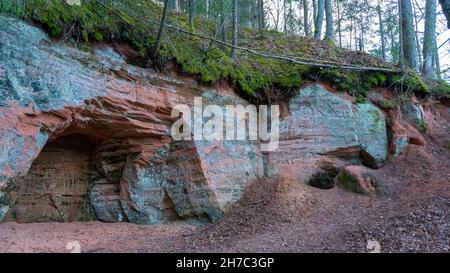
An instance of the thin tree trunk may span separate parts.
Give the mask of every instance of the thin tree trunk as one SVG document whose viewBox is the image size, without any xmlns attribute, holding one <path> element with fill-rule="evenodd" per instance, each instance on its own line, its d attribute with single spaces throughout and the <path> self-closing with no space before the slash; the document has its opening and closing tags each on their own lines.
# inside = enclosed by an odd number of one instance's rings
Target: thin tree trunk
<svg viewBox="0 0 450 273">
<path fill-rule="evenodd" d="M 178 9 L 177 8 L 177 0 L 170 0 L 169 5 L 169 9 L 174 10 Z"/>
<path fill-rule="evenodd" d="M 437 46 L 436 40 L 434 40 L 434 52 L 433 56 L 434 61 L 434 65 L 437 77 L 440 80 L 442 80 L 442 76 L 440 66 L 439 52 L 437 51 L 439 50 Z"/>
<path fill-rule="evenodd" d="M 399 12 L 399 55 L 399 64 L 402 70 L 404 70 L 404 65 L 403 48 L 403 36 L 402 34 L 403 30 L 403 20 L 402 16 L 403 12 L 401 11 L 401 7 L 402 3 L 400 2 L 403 0 L 398 0 Z"/>
<path fill-rule="evenodd" d="M 338 26 L 338 30 L 339 42 L 339 46 L 342 47 L 342 36 L 341 21 L 342 21 L 340 9 L 339 0 L 337 0 L 336 3 L 338 18 L 338 22 L 337 20 Z"/>
<path fill-rule="evenodd" d="M 427 0 L 425 9 L 425 29 L 423 47 L 423 56 L 424 60 L 423 61 L 422 74 L 425 78 L 432 79 L 436 79 L 436 74 L 433 65 L 433 60 L 435 51 L 436 23 L 436 8 L 437 4 L 436 0 Z"/>
<path fill-rule="evenodd" d="M 189 0 L 188 3 L 189 21 L 189 25 L 192 30 L 194 27 L 194 14 L 195 4 L 195 0 Z"/>
<path fill-rule="evenodd" d="M 414 28 L 412 7 L 411 0 L 400 0 L 401 26 L 402 55 L 403 63 L 414 70 L 418 71 L 417 58 L 417 52 L 414 32 Z"/>
<path fill-rule="evenodd" d="M 365 32 L 364 23 L 362 19 L 361 20 L 360 25 L 361 23 L 360 34 L 361 39 L 360 42 L 360 51 L 365 51 L 365 34 L 364 36 Z"/>
<path fill-rule="evenodd" d="M 159 29 L 155 43 L 153 51 L 153 55 L 155 59 L 156 59 L 159 54 L 161 43 L 162 38 L 164 34 L 165 27 L 168 10 L 169 2 L 169 0 L 164 0 L 164 6 Z"/>
<path fill-rule="evenodd" d="M 350 22 L 350 32 L 349 39 L 350 37 L 349 46 L 350 51 L 352 48 L 353 32 L 353 19 L 351 19 Z"/>
<path fill-rule="evenodd" d="M 286 36 L 287 33 L 287 23 L 288 17 L 287 19 L 286 4 L 286 0 L 283 0 L 283 11 L 284 25 L 284 29 L 283 31 Z"/>
<path fill-rule="evenodd" d="M 444 14 L 447 20 L 447 26 L 450 30 L 450 0 L 439 0 L 441 6 Z"/>
<path fill-rule="evenodd" d="M 228 38 L 227 33 L 228 35 L 227 20 L 227 12 L 225 6 L 225 4 L 222 0 L 220 3 L 220 31 L 222 35 L 222 40 L 225 44 L 228 43 Z M 223 51 L 226 51 L 226 47 L 224 45 L 223 47 Z"/>
<path fill-rule="evenodd" d="M 318 0 L 317 12 L 317 16 L 315 24 L 314 38 L 320 39 L 322 32 L 323 21 L 324 17 L 325 5 L 325 0 Z"/>
<path fill-rule="evenodd" d="M 325 39 L 327 40 L 334 41 L 334 25 L 332 7 L 332 0 L 325 0 L 325 4 L 326 24 L 326 32 Z"/>
<path fill-rule="evenodd" d="M 232 59 L 236 62 L 237 60 L 237 56 L 238 36 L 238 0 L 234 0 L 233 3 L 232 20 L 233 18 L 233 39 L 232 43 L 233 43 L 232 55 Z"/>
<path fill-rule="evenodd" d="M 415 26 L 415 38 L 417 54 L 418 68 L 420 69 L 422 66 L 422 52 L 420 46 L 420 42 L 418 34 L 419 32 L 418 27 L 418 23 L 416 13 L 416 6 L 413 2 L 413 15 Z"/>
<path fill-rule="evenodd" d="M 264 0 L 258 0 L 259 18 L 259 31 L 262 35 L 265 28 L 265 17 L 264 4 Z"/>
<path fill-rule="evenodd" d="M 308 0 L 303 0 L 303 4 L 304 26 L 304 30 L 305 36 L 309 36 L 310 34 L 310 30 L 308 18 L 309 17 L 308 4 Z"/>
<path fill-rule="evenodd" d="M 317 18 L 317 0 L 312 0 L 313 10 L 313 23 L 314 27 L 316 26 Z"/>
<path fill-rule="evenodd" d="M 382 56 L 383 60 L 386 60 L 386 51 L 385 38 L 383 24 L 381 9 L 380 0 L 378 0 L 378 4 L 377 9 L 378 12 L 379 26 L 380 35 L 381 45 Z"/>
</svg>

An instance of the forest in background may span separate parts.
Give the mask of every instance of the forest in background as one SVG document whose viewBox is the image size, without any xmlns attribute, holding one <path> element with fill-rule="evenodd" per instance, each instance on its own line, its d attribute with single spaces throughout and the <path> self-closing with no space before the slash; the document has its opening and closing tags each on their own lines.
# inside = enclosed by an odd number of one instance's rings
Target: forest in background
<svg viewBox="0 0 450 273">
<path fill-rule="evenodd" d="M 450 31 L 438 32 L 446 18 L 442 8 L 448 0 L 430 0 L 426 2 L 426 10 L 423 21 L 427 23 L 426 31 L 421 35 L 414 18 L 412 0 L 401 0 L 390 8 L 381 0 L 374 11 L 377 16 L 367 17 L 371 22 L 362 21 L 361 11 L 349 12 L 344 0 L 327 0 L 283 1 L 282 5 L 274 0 L 208 0 L 26 0 L 0 0 L 0 13 L 38 24 L 55 38 L 64 41 L 73 41 L 76 45 L 89 50 L 94 43 L 127 43 L 133 47 L 133 53 L 125 57 L 135 65 L 154 68 L 162 72 L 172 70 L 190 76 L 205 84 L 214 84 L 221 80 L 226 80 L 239 92 L 254 103 L 278 101 L 289 96 L 305 83 L 313 81 L 325 81 L 338 90 L 350 93 L 361 103 L 365 100 L 369 91 L 377 87 L 392 88 L 399 94 L 414 94 L 431 99 L 449 99 L 450 87 L 444 80 L 448 80 L 447 56 L 436 55 L 438 47 L 447 48 L 449 43 L 438 43 L 436 37 L 444 35 Z M 385 9 L 391 13 L 391 29 L 387 23 Z M 343 14 L 351 13 L 353 19 L 349 21 Z"/>
<path fill-rule="evenodd" d="M 341 47 L 351 50 L 367 52 L 385 60 L 396 64 L 408 66 L 421 73 L 428 78 L 450 80 L 450 60 L 449 56 L 450 44 L 450 26 L 446 17 L 450 13 L 450 0 L 241 0 L 237 1 L 229 0 L 167 0 L 160 3 L 167 2 L 168 9 L 187 13 L 193 16 L 204 16 L 216 21 L 218 32 L 224 32 L 234 24 L 233 11 L 236 5 L 238 25 L 261 31 L 275 30 L 288 35 L 296 35 L 309 36 L 319 39 L 326 39 Z M 222 34 L 224 42 L 227 42 L 227 36 Z"/>
</svg>

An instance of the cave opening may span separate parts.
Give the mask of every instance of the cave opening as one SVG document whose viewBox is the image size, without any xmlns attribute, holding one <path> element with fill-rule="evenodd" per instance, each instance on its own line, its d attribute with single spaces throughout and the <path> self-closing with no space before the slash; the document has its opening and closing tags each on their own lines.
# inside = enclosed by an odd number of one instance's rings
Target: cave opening
<svg viewBox="0 0 450 273">
<path fill-rule="evenodd" d="M 311 176 L 308 181 L 307 184 L 315 188 L 326 190 L 334 188 L 335 184 L 335 179 L 339 172 L 339 168 L 330 167 L 326 166 L 328 167 L 323 167 L 318 171 Z"/>
<path fill-rule="evenodd" d="M 96 145 L 91 139 L 84 135 L 78 134 L 73 134 L 60 137 L 48 143 L 43 149 L 37 158 L 33 163 L 27 174 L 16 184 L 15 193 L 15 200 L 8 217 L 10 221 L 16 221 L 20 223 L 41 222 L 67 222 L 95 220 L 95 215 L 89 201 L 89 193 L 93 175 L 92 158 Z"/>
</svg>

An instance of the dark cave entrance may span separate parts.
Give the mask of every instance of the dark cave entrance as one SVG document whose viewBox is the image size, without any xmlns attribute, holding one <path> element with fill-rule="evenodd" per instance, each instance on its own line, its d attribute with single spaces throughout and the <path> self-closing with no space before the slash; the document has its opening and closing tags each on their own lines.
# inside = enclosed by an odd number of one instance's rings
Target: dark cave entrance
<svg viewBox="0 0 450 273">
<path fill-rule="evenodd" d="M 332 166 L 322 166 L 318 171 L 311 176 L 307 182 L 307 184 L 311 186 L 316 188 L 325 190 L 332 189 L 335 185 L 335 179 L 337 175 L 338 175 L 340 170 L 339 169 Z"/>
<path fill-rule="evenodd" d="M 86 221 L 95 219 L 95 216 L 89 204 L 89 191 L 92 180 L 92 156 L 95 146 L 86 136 L 78 134 L 69 135 L 61 137 L 47 144 L 43 149 L 38 157 L 33 163 L 28 173 L 17 185 L 15 191 L 16 195 L 14 204 L 9 214 L 9 220 L 25 223 L 36 222 L 63 222 Z"/>
</svg>

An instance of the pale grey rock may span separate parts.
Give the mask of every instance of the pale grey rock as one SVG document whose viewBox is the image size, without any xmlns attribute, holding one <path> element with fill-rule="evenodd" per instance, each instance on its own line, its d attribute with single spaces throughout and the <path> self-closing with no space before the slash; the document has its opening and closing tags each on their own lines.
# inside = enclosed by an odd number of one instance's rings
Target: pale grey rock
<svg viewBox="0 0 450 273">
<path fill-rule="evenodd" d="M 356 104 L 356 110 L 354 114 L 355 120 L 355 127 L 362 150 L 363 156 L 362 154 L 363 163 L 371 167 L 378 168 L 385 162 L 388 155 L 388 149 L 389 145 L 387 128 L 386 119 L 382 111 L 374 105 L 370 103 Z"/>
</svg>

